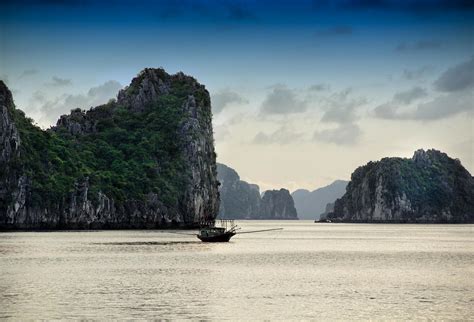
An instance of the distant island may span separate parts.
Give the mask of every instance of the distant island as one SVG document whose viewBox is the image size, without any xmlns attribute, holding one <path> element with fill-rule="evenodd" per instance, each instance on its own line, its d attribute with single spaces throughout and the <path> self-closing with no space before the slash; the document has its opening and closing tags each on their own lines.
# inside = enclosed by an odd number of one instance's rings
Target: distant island
<svg viewBox="0 0 474 322">
<path fill-rule="evenodd" d="M 450 158 L 447 154 L 433 149 L 416 151 L 411 159 L 399 158 L 384 158 L 377 162 L 370 162 L 364 166 L 358 168 L 353 172 L 345 194 L 334 203 L 333 210 L 329 209 L 326 218 L 334 222 L 365 222 L 372 223 L 376 222 L 397 223 L 474 223 L 474 179 L 468 171 L 464 168 L 459 160 Z"/>
<path fill-rule="evenodd" d="M 218 179 L 221 184 L 219 190 L 221 199 L 219 213 L 219 218 L 228 219 L 267 219 L 290 220 L 298 219 L 297 213 L 293 199 L 288 190 L 283 188 L 279 190 L 271 190 L 265 191 L 261 196 L 260 190 L 258 185 L 248 183 L 242 180 L 235 170 L 223 164 L 218 163 L 217 166 Z"/>
<path fill-rule="evenodd" d="M 22 111 L 15 108 L 11 93 L 4 82 L 0 80 L 0 229 L 90 229 L 125 228 L 196 227 L 200 221 L 213 220 L 218 213 L 219 201 L 216 162 L 213 139 L 211 104 L 208 91 L 192 77 L 179 73 L 171 75 L 160 69 L 147 68 L 142 71 L 132 81 L 130 85 L 119 92 L 117 99 L 86 111 L 76 109 L 58 119 L 57 125 L 46 131 L 39 129 Z"/>
<path fill-rule="evenodd" d="M 337 180 L 329 185 L 311 191 L 304 189 L 295 190 L 292 194 L 299 219 L 315 220 L 319 220 L 321 215 L 326 211 L 326 208 L 329 203 L 334 203 L 334 201 L 344 195 L 348 181 L 341 180 Z"/>
</svg>

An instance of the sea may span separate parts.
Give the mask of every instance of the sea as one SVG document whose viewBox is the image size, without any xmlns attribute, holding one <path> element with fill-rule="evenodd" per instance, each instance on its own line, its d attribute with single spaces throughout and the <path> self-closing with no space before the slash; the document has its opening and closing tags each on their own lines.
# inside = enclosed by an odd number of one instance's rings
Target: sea
<svg viewBox="0 0 474 322">
<path fill-rule="evenodd" d="M 0 319 L 145 319 L 250 320 L 474 320 L 474 225 L 345 224 L 317 223 L 302 221 L 237 221 L 241 232 L 282 227 L 283 230 L 235 235 L 229 243 L 202 243 L 194 236 L 158 230 L 26 232 L 0 232 Z"/>
</svg>

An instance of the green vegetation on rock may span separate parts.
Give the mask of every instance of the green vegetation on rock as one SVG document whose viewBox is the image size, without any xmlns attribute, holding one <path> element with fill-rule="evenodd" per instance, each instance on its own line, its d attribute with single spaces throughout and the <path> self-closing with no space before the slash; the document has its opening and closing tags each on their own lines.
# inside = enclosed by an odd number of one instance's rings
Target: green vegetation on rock
<svg viewBox="0 0 474 322">
<path fill-rule="evenodd" d="M 52 218 L 81 213 L 95 217 L 85 222 L 101 221 L 103 216 L 113 217 L 114 222 L 132 213 L 143 217 L 145 222 L 158 220 L 189 221 L 194 222 L 199 219 L 194 212 L 211 217 L 217 216 L 218 200 L 215 159 L 212 135 L 210 100 L 208 92 L 192 78 L 183 74 L 169 75 L 161 69 L 146 69 L 135 78 L 129 87 L 121 91 L 118 99 L 86 111 L 75 109 L 70 114 L 61 117 L 56 126 L 46 131 L 39 128 L 20 110 L 7 105 L 8 117 L 6 126 L 12 126 L 19 135 L 18 153 L 10 153 L 0 174 L 0 182 L 6 192 L 0 204 L 0 213 L 42 214 L 41 222 L 48 222 L 47 226 L 56 225 L 58 220 Z M 110 202 L 106 205 L 101 205 L 100 195 L 106 196 Z M 8 223 L 1 223 L 11 219 L 0 216 L 0 223 L 8 227 Z M 207 204 L 199 206 L 194 200 L 194 197 Z M 154 200 L 152 206 L 146 204 L 150 198 Z M 77 205 L 79 198 L 82 205 Z M 201 207 L 195 210 L 194 205 Z M 199 196 L 206 193 L 205 198 Z"/>
<path fill-rule="evenodd" d="M 461 164 L 459 160 L 450 158 L 444 153 L 434 150 L 417 150 L 412 159 L 396 158 L 385 158 L 377 162 L 371 162 L 355 170 L 347 187 L 346 194 L 335 202 L 334 212 L 329 214 L 328 218 L 334 220 L 364 222 L 474 222 L 474 179 L 470 174 Z"/>
</svg>

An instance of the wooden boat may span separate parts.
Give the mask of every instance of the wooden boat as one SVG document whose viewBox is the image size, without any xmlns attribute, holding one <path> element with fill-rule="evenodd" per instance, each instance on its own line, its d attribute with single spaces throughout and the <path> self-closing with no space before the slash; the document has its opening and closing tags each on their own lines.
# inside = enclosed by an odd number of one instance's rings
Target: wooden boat
<svg viewBox="0 0 474 322">
<path fill-rule="evenodd" d="M 234 231 L 226 231 L 226 228 L 220 227 L 205 227 L 207 228 L 202 228 L 197 236 L 201 241 L 206 242 L 228 242 L 232 236 L 233 236 L 237 233 Z"/>
<path fill-rule="evenodd" d="M 202 224 L 199 232 L 196 236 L 203 242 L 229 242 L 232 237 L 237 234 L 250 233 L 278 230 L 282 230 L 282 228 L 269 229 L 253 231 L 243 232 L 237 232 L 241 228 L 234 224 L 234 220 L 220 220 L 220 227 L 215 226 L 215 222 L 207 223 Z"/>
<path fill-rule="evenodd" d="M 229 242 L 231 238 L 235 235 L 240 234 L 262 232 L 269 231 L 282 230 L 283 228 L 266 229 L 262 230 L 250 231 L 246 231 L 240 232 L 240 227 L 234 224 L 234 220 L 220 220 L 220 226 L 216 226 L 214 219 L 213 221 L 203 222 L 200 223 L 201 228 L 197 234 L 192 233 L 176 232 L 169 232 L 175 234 L 195 236 L 203 242 Z"/>
</svg>

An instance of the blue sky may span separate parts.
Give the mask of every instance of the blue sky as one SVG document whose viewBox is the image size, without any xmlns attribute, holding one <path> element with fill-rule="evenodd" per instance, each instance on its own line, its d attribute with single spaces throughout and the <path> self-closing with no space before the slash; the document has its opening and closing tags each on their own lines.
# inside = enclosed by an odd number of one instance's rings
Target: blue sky
<svg viewBox="0 0 474 322">
<path fill-rule="evenodd" d="M 0 76 L 12 88 L 17 105 L 44 127 L 53 124 L 58 116 L 75 107 L 87 108 L 111 97 L 144 67 L 163 67 L 170 73 L 181 71 L 194 76 L 207 87 L 212 96 L 218 160 L 235 168 L 243 177 L 266 188 L 315 188 L 336 179 L 347 179 L 355 167 L 384 156 L 410 156 L 416 148 L 437 148 L 459 158 L 470 171 L 474 170 L 471 72 L 473 55 L 474 5 L 472 1 L 414 0 L 265 1 L 121 1 L 99 2 L 84 0 L 61 1 L 57 0 L 43 1 L 22 0 L 2 2 L 0 6 Z M 450 90 L 460 82 L 467 85 Z M 448 73 L 453 68 L 465 73 Z"/>
</svg>

